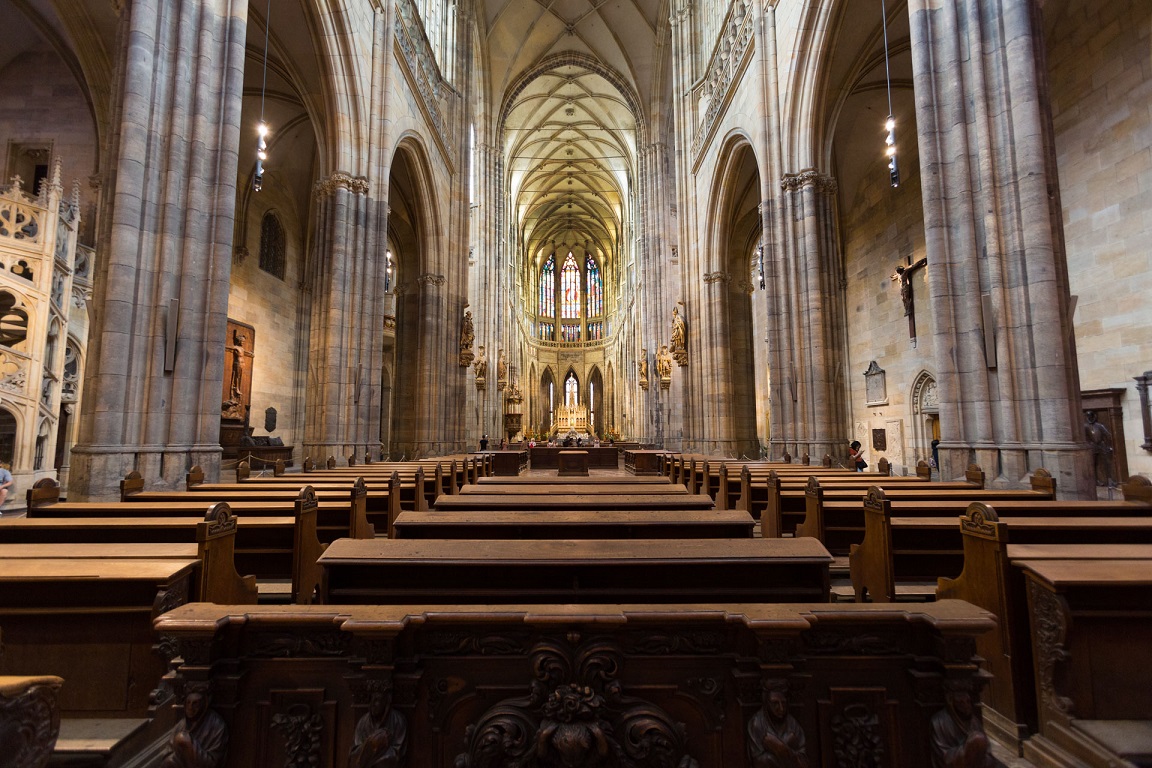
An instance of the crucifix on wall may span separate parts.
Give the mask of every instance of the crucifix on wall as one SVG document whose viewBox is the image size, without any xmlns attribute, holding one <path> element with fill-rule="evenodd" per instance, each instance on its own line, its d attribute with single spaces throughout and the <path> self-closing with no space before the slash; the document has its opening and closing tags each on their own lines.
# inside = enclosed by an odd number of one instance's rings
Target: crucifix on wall
<svg viewBox="0 0 1152 768">
<path fill-rule="evenodd" d="M 897 266 L 894 273 L 889 278 L 893 280 L 900 280 L 900 294 L 904 309 L 904 314 L 908 319 L 909 338 L 915 345 L 916 335 L 914 304 L 912 281 L 912 273 L 916 270 L 926 266 L 927 262 L 926 256 L 913 263 Z"/>
</svg>

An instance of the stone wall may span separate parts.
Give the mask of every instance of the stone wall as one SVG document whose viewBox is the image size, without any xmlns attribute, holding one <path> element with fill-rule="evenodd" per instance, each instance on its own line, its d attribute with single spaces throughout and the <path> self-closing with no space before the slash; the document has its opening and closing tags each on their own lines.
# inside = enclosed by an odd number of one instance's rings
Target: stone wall
<svg viewBox="0 0 1152 768">
<path fill-rule="evenodd" d="M 282 438 L 285 444 L 298 446 L 295 457 L 298 464 L 302 459 L 299 450 L 303 435 L 303 395 L 298 388 L 305 382 L 306 363 L 297 359 L 301 335 L 307 328 L 300 328 L 299 289 L 303 260 L 303 233 L 304 227 L 285 191 L 267 185 L 249 208 L 249 217 L 242 227 L 243 239 L 236 245 L 246 244 L 248 254 L 233 262 L 229 295 L 228 317 L 255 327 L 255 355 L 253 361 L 250 423 L 256 436 L 268 435 L 264 428 L 265 409 L 272 406 L 278 412 L 277 427 L 273 434 Z M 285 272 L 283 280 L 259 268 L 262 217 L 270 210 L 276 213 L 285 232 Z"/>
<path fill-rule="evenodd" d="M 886 456 L 894 465 L 894 473 L 913 472 L 916 461 L 930 456 L 930 435 L 913 413 L 912 390 L 919 375 L 925 371 L 934 376 L 934 332 L 926 272 L 932 265 L 912 271 L 912 290 L 917 337 L 913 347 L 901 298 L 899 281 L 890 279 L 897 265 L 918 262 L 925 254 L 919 167 L 914 142 L 905 139 L 901 146 L 902 183 L 895 191 L 890 186 L 884 159 L 880 156 L 854 190 L 841 190 L 847 309 L 847 370 L 843 378 L 849 386 L 852 420 L 852 438 L 861 441 L 871 468 Z M 868 394 L 864 373 L 874 360 L 884 372 L 884 398 Z M 875 450 L 871 442 L 873 429 L 887 430 L 887 450 Z"/>
<path fill-rule="evenodd" d="M 1124 421 L 1129 473 L 1152 474 L 1152 457 L 1139 447 L 1143 437 L 1139 401 L 1132 377 L 1152 368 L 1152 252 L 1148 245 L 1152 232 L 1148 203 L 1152 177 L 1152 58 L 1149 54 L 1152 32 L 1147 6 L 1122 0 L 1071 0 L 1047 4 L 1044 9 L 1061 198 L 1071 293 L 1079 297 L 1074 320 L 1082 390 L 1125 387 Z"/>
</svg>

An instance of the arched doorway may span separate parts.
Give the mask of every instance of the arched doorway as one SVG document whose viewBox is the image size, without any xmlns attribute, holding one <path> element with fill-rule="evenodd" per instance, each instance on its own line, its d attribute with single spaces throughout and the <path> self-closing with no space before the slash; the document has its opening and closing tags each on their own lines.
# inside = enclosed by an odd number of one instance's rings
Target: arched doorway
<svg viewBox="0 0 1152 768">
<path fill-rule="evenodd" d="M 910 463 L 914 464 L 921 460 L 935 459 L 935 453 L 932 448 L 932 442 L 940 439 L 939 405 L 936 379 L 926 371 L 922 371 L 916 379 L 911 392 L 913 437 L 913 452 Z"/>
</svg>

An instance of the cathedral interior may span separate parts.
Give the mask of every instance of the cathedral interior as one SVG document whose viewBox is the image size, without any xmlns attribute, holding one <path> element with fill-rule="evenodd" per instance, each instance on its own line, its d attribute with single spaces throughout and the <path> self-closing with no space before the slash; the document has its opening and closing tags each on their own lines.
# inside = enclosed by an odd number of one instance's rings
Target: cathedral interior
<svg viewBox="0 0 1152 768">
<path fill-rule="evenodd" d="M 334 455 L 428 456 L 476 446 L 480 438 L 554 440 L 572 387 L 587 435 L 732 457 L 833 456 L 842 461 L 853 438 L 905 475 L 932 457 L 948 477 L 977 462 L 1008 486 L 1042 465 L 1060 476 L 1062 492 L 1081 497 L 1150 468 L 1147 386 L 1149 352 L 1147 223 L 1149 22 L 1138 3 L 1064 0 L 986 3 L 748 2 L 352 3 L 336 8 L 280 0 L 252 5 L 22 2 L 0 5 L 7 34 L 0 59 L 12 88 L 0 102 L 0 131 L 6 137 L 5 330 L 1 452 L 23 487 L 51 475 L 74 495 L 108 497 L 127 470 L 170 484 L 194 464 L 215 468 L 235 455 L 235 442 L 276 442 L 295 462 Z M 30 250 L 16 225 L 54 190 L 69 219 Z M 1094 411 L 1107 434 L 1108 468 L 1096 468 L 1085 411 Z M 239 387 L 223 385 L 235 354 L 242 358 Z M 475 346 L 460 346 L 467 311 Z"/>
<path fill-rule="evenodd" d="M 903 477 L 924 463 L 936 480 L 955 480 L 977 464 L 993 489 L 1026 488 L 1037 469 L 1049 472 L 1059 500 L 1114 499 L 1130 478 L 1152 475 L 1152 196 L 1152 10 L 1127 0 L 0 0 L 0 165 L 0 456 L 15 478 L 3 512 L 19 511 L 32 484 L 51 477 L 69 502 L 120 499 L 120 481 L 137 471 L 150 489 L 179 489 L 194 465 L 214 481 L 246 454 L 254 466 L 356 457 L 400 461 L 468 453 L 483 444 L 621 444 L 744 461 L 809 456 L 845 467 L 851 441 Z"/>
</svg>

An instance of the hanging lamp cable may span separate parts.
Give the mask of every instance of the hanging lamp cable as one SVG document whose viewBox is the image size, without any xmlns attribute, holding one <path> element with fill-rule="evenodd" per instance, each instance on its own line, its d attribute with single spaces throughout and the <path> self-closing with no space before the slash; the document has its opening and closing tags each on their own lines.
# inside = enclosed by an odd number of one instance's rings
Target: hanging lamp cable
<svg viewBox="0 0 1152 768">
<path fill-rule="evenodd" d="M 893 112 L 889 52 L 889 44 L 887 32 L 887 20 L 885 0 L 881 0 L 882 14 L 882 24 L 886 81 L 888 105 L 888 115 L 885 125 L 886 134 L 885 143 L 885 153 L 888 159 L 888 167 L 891 187 L 899 187 L 899 172 L 897 158 L 897 152 L 895 136 L 895 121 Z"/>
<path fill-rule="evenodd" d="M 270 31 L 270 16 L 271 0 L 268 0 L 265 21 L 265 41 L 263 63 L 263 75 L 261 93 L 260 119 L 257 128 L 258 135 L 256 168 L 253 180 L 253 190 L 259 192 L 262 188 L 264 169 L 264 163 L 267 159 L 267 136 L 270 130 L 264 119 L 265 99 L 267 81 L 268 55 Z"/>
</svg>

